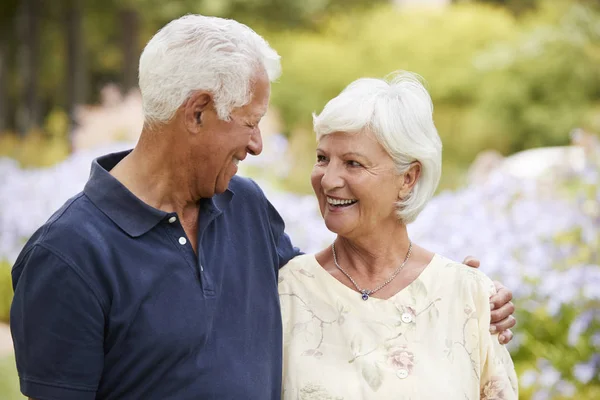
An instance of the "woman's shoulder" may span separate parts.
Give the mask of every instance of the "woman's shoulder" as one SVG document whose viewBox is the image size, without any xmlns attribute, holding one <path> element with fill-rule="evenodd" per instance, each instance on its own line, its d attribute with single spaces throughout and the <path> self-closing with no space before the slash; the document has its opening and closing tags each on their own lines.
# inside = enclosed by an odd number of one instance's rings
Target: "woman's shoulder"
<svg viewBox="0 0 600 400">
<path fill-rule="evenodd" d="M 279 270 L 279 283 L 281 284 L 283 280 L 295 278 L 296 279 L 300 276 L 314 278 L 314 270 L 317 263 L 314 254 L 303 254 L 297 256 L 292 259 Z"/>
<path fill-rule="evenodd" d="M 478 268 L 474 268 L 447 258 L 443 256 L 437 255 L 438 264 L 438 273 L 435 279 L 443 283 L 444 286 L 460 289 L 464 292 L 473 295 L 485 295 L 487 298 L 496 292 L 494 284 L 488 276 Z"/>
<path fill-rule="evenodd" d="M 280 269 L 280 272 L 291 271 L 296 271 L 300 269 L 307 268 L 313 268 L 316 261 L 314 254 L 302 254 L 293 258 L 286 264 Z"/>
</svg>

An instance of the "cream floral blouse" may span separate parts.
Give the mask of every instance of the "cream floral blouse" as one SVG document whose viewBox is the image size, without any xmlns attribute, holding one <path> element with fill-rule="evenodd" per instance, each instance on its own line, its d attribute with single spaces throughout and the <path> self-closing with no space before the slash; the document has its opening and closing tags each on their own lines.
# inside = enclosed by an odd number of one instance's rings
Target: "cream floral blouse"
<svg viewBox="0 0 600 400">
<path fill-rule="evenodd" d="M 303 255 L 291 260 L 280 272 L 279 284 L 284 334 L 283 399 L 306 400 L 405 399 L 518 399 L 517 380 L 513 364 L 507 349 L 499 344 L 497 336 L 489 333 L 490 310 L 489 297 L 495 290 L 492 281 L 479 271 L 437 255 L 414 282 L 387 301 L 371 297 L 364 302 L 359 294 L 339 282 L 320 266 L 313 255 Z"/>
</svg>

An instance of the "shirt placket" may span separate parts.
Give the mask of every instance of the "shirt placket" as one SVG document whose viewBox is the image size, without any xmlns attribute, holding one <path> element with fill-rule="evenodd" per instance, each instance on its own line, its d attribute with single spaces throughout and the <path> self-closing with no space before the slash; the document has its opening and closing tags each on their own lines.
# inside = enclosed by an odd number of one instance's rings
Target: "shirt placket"
<svg viewBox="0 0 600 400">
<path fill-rule="evenodd" d="M 214 296 L 214 289 L 212 284 L 212 280 L 205 267 L 205 261 L 204 252 L 201 243 L 202 235 L 206 228 L 215 219 L 215 209 L 204 210 L 201 206 L 199 218 L 197 256 L 179 220 L 177 214 L 171 212 L 167 217 L 169 235 L 173 238 L 182 255 L 187 263 L 194 271 L 199 280 L 203 292 L 206 297 L 210 297 Z"/>
</svg>

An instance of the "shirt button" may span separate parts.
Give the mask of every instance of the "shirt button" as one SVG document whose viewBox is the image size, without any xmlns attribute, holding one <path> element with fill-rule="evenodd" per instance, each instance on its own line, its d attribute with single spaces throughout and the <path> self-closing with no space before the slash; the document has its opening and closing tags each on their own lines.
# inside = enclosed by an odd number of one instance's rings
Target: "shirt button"
<svg viewBox="0 0 600 400">
<path fill-rule="evenodd" d="M 203 272 L 204 270 L 203 266 L 201 264 L 200 266 L 200 271 Z"/>
<path fill-rule="evenodd" d="M 409 313 L 403 313 L 401 317 L 402 322 L 407 323 L 407 324 L 411 322 L 412 322 L 413 318 L 411 314 Z"/>
<path fill-rule="evenodd" d="M 178 219 L 174 216 L 173 216 L 169 218 L 168 222 L 171 223 L 173 223 Z"/>
<path fill-rule="evenodd" d="M 179 238 L 179 242 L 181 245 L 185 245 L 187 242 L 187 241 L 185 237 L 181 237 Z"/>
<path fill-rule="evenodd" d="M 399 369 L 396 373 L 397 377 L 401 379 L 403 379 L 407 378 L 409 374 L 407 370 L 405 369 Z"/>
</svg>

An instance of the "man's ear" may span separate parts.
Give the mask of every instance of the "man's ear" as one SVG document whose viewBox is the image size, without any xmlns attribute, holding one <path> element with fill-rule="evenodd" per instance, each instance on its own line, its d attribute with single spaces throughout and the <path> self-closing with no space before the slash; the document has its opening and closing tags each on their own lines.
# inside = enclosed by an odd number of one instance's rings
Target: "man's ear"
<svg viewBox="0 0 600 400">
<path fill-rule="evenodd" d="M 420 162 L 416 161 L 411 164 L 406 172 L 402 176 L 401 188 L 399 192 L 399 199 L 403 199 L 410 194 L 421 175 L 421 166 Z"/>
<path fill-rule="evenodd" d="M 188 131 L 196 133 L 199 131 L 203 124 L 205 119 L 205 113 L 213 101 L 212 94 L 206 91 L 196 91 L 190 95 L 184 104 L 184 123 Z"/>
</svg>

